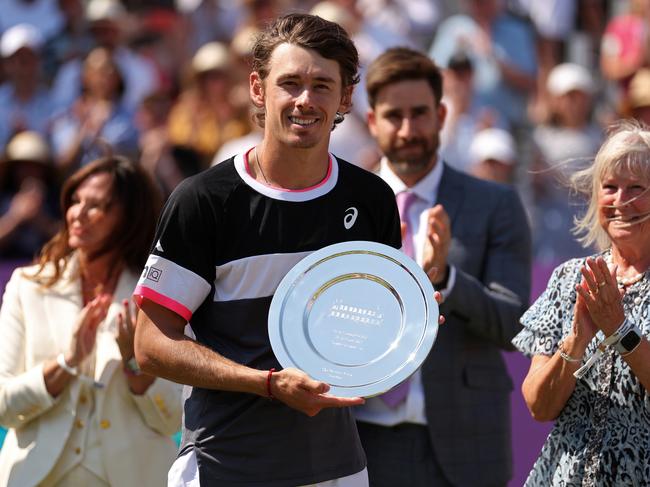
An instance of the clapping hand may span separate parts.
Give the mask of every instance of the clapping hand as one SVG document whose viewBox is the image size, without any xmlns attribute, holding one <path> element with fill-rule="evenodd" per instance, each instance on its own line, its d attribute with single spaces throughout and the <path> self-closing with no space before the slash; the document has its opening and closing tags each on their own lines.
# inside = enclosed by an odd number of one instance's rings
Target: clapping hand
<svg viewBox="0 0 650 487">
<path fill-rule="evenodd" d="M 593 321 L 587 307 L 585 300 L 578 290 L 574 310 L 574 314 L 573 318 L 572 331 L 577 341 L 585 348 L 593 338 L 597 332 L 598 328 Z M 584 280 L 576 287 L 586 288 L 586 282 Z"/>
<path fill-rule="evenodd" d="M 427 221 L 427 237 L 424 248 L 423 257 L 423 268 L 429 277 L 434 286 L 441 283 L 444 279 L 447 271 L 447 260 L 451 239 L 451 229 L 448 215 L 442 205 L 439 204 L 428 210 Z"/>
<path fill-rule="evenodd" d="M 99 294 L 82 309 L 77 321 L 68 353 L 65 356 L 65 362 L 71 367 L 75 367 L 84 361 L 93 350 L 96 340 L 97 331 L 100 324 L 105 318 L 112 301 L 112 296 L 109 294 Z"/>
<path fill-rule="evenodd" d="M 587 258 L 586 265 L 582 267 L 581 271 L 583 278 L 576 290 L 587 309 L 594 326 L 603 331 L 605 336 L 609 336 L 619 328 L 625 318 L 622 302 L 622 293 L 618 288 L 616 278 L 616 266 L 609 267 L 602 257 Z"/>
<path fill-rule="evenodd" d="M 125 299 L 122 301 L 123 309 L 118 315 L 117 320 L 117 332 L 115 338 L 119 348 L 122 358 L 126 361 L 134 357 L 134 339 L 136 318 L 130 305 L 129 300 Z"/>
</svg>

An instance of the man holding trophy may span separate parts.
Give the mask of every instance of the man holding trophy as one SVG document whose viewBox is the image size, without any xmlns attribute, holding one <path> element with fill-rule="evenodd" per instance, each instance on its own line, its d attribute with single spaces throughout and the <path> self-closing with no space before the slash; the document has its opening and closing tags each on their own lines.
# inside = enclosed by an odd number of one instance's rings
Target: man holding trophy
<svg viewBox="0 0 650 487">
<path fill-rule="evenodd" d="M 355 487 L 368 485 L 365 460 L 350 407 L 364 403 L 362 398 L 328 395 L 329 384 L 294 368 L 281 369 L 268 341 L 267 320 L 272 297 L 280 281 L 298 261 L 327 245 L 350 241 L 371 241 L 397 248 L 401 246 L 399 216 L 391 189 L 376 176 L 327 153 L 331 130 L 350 109 L 353 86 L 358 82 L 358 53 L 346 33 L 338 25 L 310 15 L 292 14 L 277 19 L 256 41 L 253 51 L 253 71 L 250 76 L 250 94 L 265 136 L 259 145 L 183 182 L 167 201 L 159 222 L 152 251 L 134 295 L 141 308 L 136 331 L 135 354 L 142 370 L 187 385 L 181 451 L 169 474 L 169 486 L 210 485 Z M 183 334 L 188 321 L 195 340 Z"/>
</svg>

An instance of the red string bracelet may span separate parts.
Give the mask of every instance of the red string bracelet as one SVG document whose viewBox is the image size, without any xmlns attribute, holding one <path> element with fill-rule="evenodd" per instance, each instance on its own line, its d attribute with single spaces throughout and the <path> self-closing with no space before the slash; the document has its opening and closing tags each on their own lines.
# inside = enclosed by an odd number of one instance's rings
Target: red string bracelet
<svg viewBox="0 0 650 487">
<path fill-rule="evenodd" d="M 276 370 L 275 368 L 271 368 L 268 372 L 266 386 L 267 384 L 267 392 L 268 398 L 273 399 L 274 399 L 274 397 L 271 390 L 271 379 L 272 375 Z"/>
</svg>

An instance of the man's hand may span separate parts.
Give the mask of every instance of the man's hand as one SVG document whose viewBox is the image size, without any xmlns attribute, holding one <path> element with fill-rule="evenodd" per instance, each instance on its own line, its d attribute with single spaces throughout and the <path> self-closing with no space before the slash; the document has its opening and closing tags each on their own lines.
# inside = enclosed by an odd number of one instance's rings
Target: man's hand
<svg viewBox="0 0 650 487">
<path fill-rule="evenodd" d="M 448 271 L 447 260 L 451 239 L 451 233 L 449 217 L 442 205 L 439 204 L 428 210 L 427 225 L 427 238 L 425 242 L 423 256 L 423 269 L 429 276 L 433 285 L 436 286 L 445 280 Z M 437 272 L 432 272 L 433 268 L 437 268 Z"/>
<path fill-rule="evenodd" d="M 316 416 L 322 409 L 334 407 L 348 407 L 362 404 L 366 401 L 361 397 L 345 398 L 329 395 L 329 385 L 323 382 L 314 380 L 302 371 L 292 368 L 288 368 L 271 374 L 270 391 L 274 398 L 299 411 L 309 416 Z"/>
</svg>

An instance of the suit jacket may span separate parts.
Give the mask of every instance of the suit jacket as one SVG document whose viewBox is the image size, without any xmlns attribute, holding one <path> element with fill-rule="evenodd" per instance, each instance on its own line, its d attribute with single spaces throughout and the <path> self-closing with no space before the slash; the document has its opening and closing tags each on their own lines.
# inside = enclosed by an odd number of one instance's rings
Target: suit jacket
<svg viewBox="0 0 650 487">
<path fill-rule="evenodd" d="M 511 476 L 510 395 L 512 384 L 501 355 L 501 349 L 512 350 L 511 340 L 520 329 L 519 318 L 527 306 L 530 288 L 530 234 L 527 219 L 518 195 L 512 188 L 478 179 L 459 172 L 445 165 L 437 200 L 444 206 L 450 218 L 452 238 L 448 260 L 457 270 L 455 284 L 440 309 L 447 322 L 440 327 L 436 342 L 421 369 L 428 427 L 435 455 L 446 476 L 454 485 L 469 486 L 505 485 Z"/>
<path fill-rule="evenodd" d="M 57 398 L 52 398 L 46 390 L 43 374 L 43 363 L 68 349 L 72 333 L 82 306 L 80 281 L 76 276 L 77 263 L 74 256 L 69 268 L 53 287 L 46 288 L 24 277 L 24 270 L 31 275 L 36 267 L 16 269 L 8 283 L 0 312 L 0 424 L 10 429 L 0 453 L 0 485 L 20 487 L 37 486 L 56 464 L 72 428 L 80 393 L 80 382 L 74 378 Z M 158 378 L 142 396 L 131 394 L 122 367 L 121 356 L 114 337 L 116 317 L 122 307 L 121 300 L 130 298 L 139 277 L 125 270 L 120 276 L 108 314 L 97 332 L 95 378 L 106 386 L 95 391 L 95 417 L 100 423 L 102 456 L 109 483 L 114 486 L 166 486 L 166 476 L 176 453 L 175 443 L 168 437 L 179 429 L 182 410 L 180 385 Z"/>
</svg>

